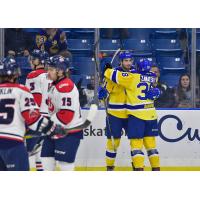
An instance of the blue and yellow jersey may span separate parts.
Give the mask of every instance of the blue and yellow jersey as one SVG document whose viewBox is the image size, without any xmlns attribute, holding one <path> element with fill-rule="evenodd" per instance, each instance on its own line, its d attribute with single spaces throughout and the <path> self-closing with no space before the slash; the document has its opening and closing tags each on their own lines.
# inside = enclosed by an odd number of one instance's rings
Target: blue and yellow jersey
<svg viewBox="0 0 200 200">
<path fill-rule="evenodd" d="M 108 113 L 113 116 L 120 118 L 126 118 L 128 117 L 125 106 L 126 105 L 127 97 L 125 88 L 118 84 L 114 82 L 107 78 L 105 78 L 104 82 L 104 86 L 107 90 L 109 92 L 108 105 Z M 122 71 L 124 70 L 120 67 L 116 67 L 115 70 Z"/>
<path fill-rule="evenodd" d="M 107 79 L 111 80 L 115 83 L 116 83 L 125 88 L 126 96 L 127 94 L 126 105 L 126 109 L 127 115 L 132 115 L 140 119 L 147 120 L 152 120 L 157 119 L 157 116 L 153 101 L 146 98 L 145 94 L 149 89 L 156 81 L 156 75 L 152 72 L 142 74 L 134 72 L 133 73 L 129 72 L 121 72 L 117 70 L 111 69 L 107 69 L 104 75 Z M 121 98 L 119 94 L 118 98 Z"/>
</svg>

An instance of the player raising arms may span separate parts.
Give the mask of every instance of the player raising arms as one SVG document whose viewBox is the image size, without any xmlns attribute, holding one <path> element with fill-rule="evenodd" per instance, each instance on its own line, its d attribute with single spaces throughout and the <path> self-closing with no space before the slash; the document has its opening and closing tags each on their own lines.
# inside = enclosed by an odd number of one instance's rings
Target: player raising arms
<svg viewBox="0 0 200 200">
<path fill-rule="evenodd" d="M 50 86 L 51 82 L 48 78 L 47 72 L 45 69 L 45 62 L 48 58 L 48 53 L 37 49 L 36 49 L 32 51 L 31 56 L 31 66 L 33 70 L 33 71 L 28 74 L 27 77 L 26 81 L 26 85 L 30 90 L 34 97 L 34 99 L 38 106 L 39 106 L 41 115 L 46 116 L 48 116 L 48 107 L 47 103 L 48 95 L 48 89 Z M 40 156 L 41 152 L 41 148 L 38 148 L 36 152 L 35 151 L 33 156 L 32 154 L 30 161 L 30 168 L 36 167 L 37 172 L 38 171 L 42 171 L 42 165 Z M 36 143 L 40 143 L 42 139 L 38 138 L 31 138 L 33 139 L 28 139 L 26 140 L 28 152 L 32 151 L 35 144 Z M 31 162 L 31 161 L 35 161 L 33 162 Z"/>
<path fill-rule="evenodd" d="M 41 116 L 39 109 L 35 101 L 33 96 L 28 88 L 16 82 L 20 74 L 20 69 L 17 65 L 15 60 L 11 58 L 7 58 L 0 62 L 0 170 L 17 171 L 29 171 L 29 165 L 28 154 L 24 144 L 25 126 L 25 122 L 29 128 L 35 131 L 44 133 L 48 135 L 52 136 L 57 133 L 64 134 L 64 131 L 60 125 L 57 125 L 45 117 Z"/>
<path fill-rule="evenodd" d="M 147 151 L 148 157 L 153 171 L 160 170 L 160 161 L 158 152 L 156 148 L 156 136 L 158 136 L 157 117 L 156 111 L 154 105 L 154 99 L 158 97 L 160 92 L 157 88 L 151 87 L 156 80 L 156 75 L 152 72 L 150 72 L 151 67 L 151 63 L 148 59 L 143 59 L 139 62 L 137 72 L 133 73 L 129 72 L 121 72 L 117 70 L 111 69 L 112 68 L 108 63 L 105 67 L 105 77 L 122 86 L 126 89 L 127 101 L 126 108 L 128 116 L 128 137 L 130 140 L 131 150 L 131 154 L 134 170 L 140 171 L 144 170 L 144 154 L 142 150 L 144 145 Z"/>
<path fill-rule="evenodd" d="M 65 74 L 67 67 L 67 62 L 65 58 L 61 56 L 57 55 L 50 58 L 48 68 L 48 73 L 49 77 L 53 82 L 51 87 L 49 91 L 49 107 L 50 119 L 57 124 L 59 124 L 66 128 L 72 128 L 82 124 L 82 119 L 80 111 L 79 94 L 76 86 L 71 80 L 67 78 Z M 76 156 L 80 141 L 83 137 L 83 131 L 72 131 L 66 136 L 61 138 L 57 137 L 51 138 L 46 138 L 44 141 L 41 155 L 44 169 L 49 171 L 55 170 L 57 164 L 62 171 L 74 170 L 74 165 Z"/>
<path fill-rule="evenodd" d="M 100 86 L 98 92 L 98 96 L 99 100 L 103 100 L 107 98 L 108 96 L 108 118 L 106 121 L 106 134 L 107 138 L 106 153 L 106 159 L 107 171 L 113 171 L 114 169 L 115 160 L 117 155 L 117 150 L 120 144 L 120 141 L 122 133 L 122 129 L 127 130 L 128 116 L 125 107 L 127 99 L 126 100 L 127 96 L 124 87 L 121 86 L 107 78 L 105 78 L 104 85 L 104 87 Z M 133 58 L 132 53 L 128 52 L 130 51 L 127 51 L 119 53 L 120 65 L 114 69 L 117 70 L 121 72 L 125 72 L 129 71 L 133 69 Z"/>
</svg>

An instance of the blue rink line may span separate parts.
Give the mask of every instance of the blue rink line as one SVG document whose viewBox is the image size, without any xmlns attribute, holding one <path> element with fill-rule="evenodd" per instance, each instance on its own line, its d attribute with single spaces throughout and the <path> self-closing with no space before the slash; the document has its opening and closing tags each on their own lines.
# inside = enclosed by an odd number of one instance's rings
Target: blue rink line
<svg viewBox="0 0 200 200">
<path fill-rule="evenodd" d="M 200 108 L 158 108 L 155 110 L 200 110 Z M 83 110 L 88 110 L 91 108 L 80 108 Z M 105 108 L 98 108 L 98 110 L 105 110 Z"/>
</svg>

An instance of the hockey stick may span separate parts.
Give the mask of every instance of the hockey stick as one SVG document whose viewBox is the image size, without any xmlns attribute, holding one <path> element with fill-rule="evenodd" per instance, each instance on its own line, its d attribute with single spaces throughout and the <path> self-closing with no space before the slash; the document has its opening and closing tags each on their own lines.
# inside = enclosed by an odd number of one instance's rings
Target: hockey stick
<svg viewBox="0 0 200 200">
<path fill-rule="evenodd" d="M 92 104 L 90 108 L 89 113 L 86 119 L 82 124 L 72 128 L 65 129 L 65 134 L 68 135 L 70 133 L 80 131 L 88 127 L 92 122 L 96 115 L 98 108 L 96 104 Z M 40 135 L 25 135 L 24 138 L 27 139 L 41 137 L 45 137 L 49 135 L 43 134 Z"/>
<path fill-rule="evenodd" d="M 115 58 L 121 50 L 121 48 L 119 48 L 119 50 L 118 48 L 113 56 L 112 60 L 111 61 L 111 66 Z"/>
<path fill-rule="evenodd" d="M 121 48 L 119 48 L 119 50 L 118 48 L 112 58 L 111 62 L 111 66 L 115 58 L 121 50 Z M 115 144 L 114 139 L 114 137 L 111 135 L 112 144 L 115 152 L 116 152 Z M 105 110 L 106 108 L 106 114 L 109 115 L 107 114 L 108 112 L 107 102 L 105 103 L 106 105 Z M 110 127 L 109 120 L 108 122 L 108 123 Z M 111 127 L 109 128 L 110 130 L 111 133 Z M 107 119 L 108 121 L 108 118 Z"/>
<path fill-rule="evenodd" d="M 99 37 L 94 46 L 94 53 L 95 65 L 98 81 L 99 85 L 103 85 L 104 79 L 101 75 L 101 72 L 99 66 L 97 62 L 95 51 L 100 40 L 100 39 Z M 111 131 L 112 133 L 110 124 L 109 120 L 108 111 L 107 100 L 108 100 L 107 98 L 102 100 L 105 108 L 106 116 L 106 120 L 108 127 L 108 128 L 110 132 L 111 134 Z M 113 147 L 114 147 L 114 143 L 112 137 L 111 138 Z"/>
</svg>

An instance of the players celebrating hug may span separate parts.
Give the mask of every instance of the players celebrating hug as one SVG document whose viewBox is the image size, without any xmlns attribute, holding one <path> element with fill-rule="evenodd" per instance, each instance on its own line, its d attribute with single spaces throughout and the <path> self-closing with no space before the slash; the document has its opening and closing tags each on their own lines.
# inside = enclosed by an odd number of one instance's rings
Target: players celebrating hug
<svg viewBox="0 0 200 200">
<path fill-rule="evenodd" d="M 134 170 L 140 171 L 144 170 L 144 154 L 142 150 L 144 145 L 145 146 L 152 169 L 153 170 L 160 170 L 160 161 L 158 152 L 156 148 L 156 136 L 158 136 L 157 117 L 156 111 L 154 105 L 154 99 L 159 97 L 159 91 L 157 88 L 153 88 L 153 84 L 156 80 L 156 75 L 150 71 L 151 65 L 150 61 L 146 59 L 142 59 L 138 64 L 138 68 L 137 71 L 129 72 L 121 72 L 112 68 L 111 66 L 107 64 L 105 70 L 104 76 L 112 81 L 117 84 L 123 86 L 127 95 L 127 101 L 125 105 L 128 117 L 127 134 L 130 140 L 131 150 L 131 154 Z"/>
</svg>

